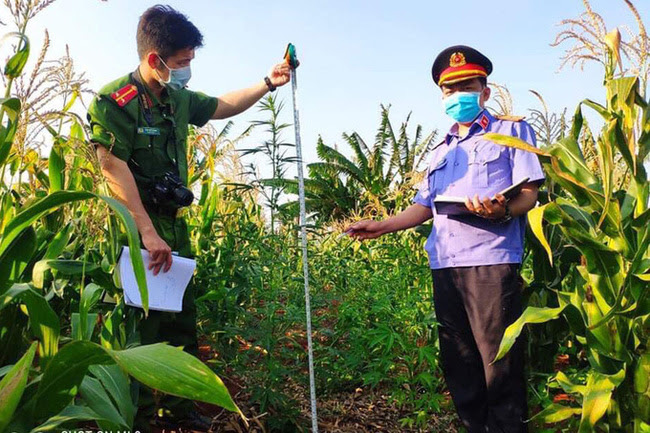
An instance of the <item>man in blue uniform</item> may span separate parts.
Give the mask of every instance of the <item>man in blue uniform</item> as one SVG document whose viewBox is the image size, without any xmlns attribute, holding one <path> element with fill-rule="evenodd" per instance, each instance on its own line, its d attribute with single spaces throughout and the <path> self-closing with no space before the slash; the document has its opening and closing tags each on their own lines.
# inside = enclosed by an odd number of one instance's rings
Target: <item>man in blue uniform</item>
<svg viewBox="0 0 650 433">
<path fill-rule="evenodd" d="M 490 95 L 486 77 L 493 71 L 491 61 L 475 49 L 465 46 L 453 46 L 442 51 L 435 60 L 432 69 L 433 80 L 441 89 L 445 112 L 456 121 L 442 142 L 433 149 L 429 168 L 412 205 L 402 213 L 383 221 L 360 221 L 349 228 L 350 234 L 359 239 L 371 239 L 388 233 L 413 227 L 433 218 L 433 227 L 426 244 L 434 285 L 434 302 L 437 319 L 443 372 L 459 416 L 470 432 L 526 432 L 527 411 L 523 345 L 519 341 L 504 358 L 492 365 L 505 329 L 519 317 L 522 311 L 520 268 L 523 254 L 526 213 L 536 205 L 539 184 L 543 183 L 544 175 L 536 155 L 516 149 L 503 147 L 483 138 L 489 132 L 515 136 L 535 146 L 535 135 L 531 127 L 520 118 L 497 118 L 483 108 Z M 432 200 L 442 195 L 466 197 L 467 215 L 439 215 Z M 497 192 L 526 178 L 520 193 L 509 201 Z"/>
</svg>

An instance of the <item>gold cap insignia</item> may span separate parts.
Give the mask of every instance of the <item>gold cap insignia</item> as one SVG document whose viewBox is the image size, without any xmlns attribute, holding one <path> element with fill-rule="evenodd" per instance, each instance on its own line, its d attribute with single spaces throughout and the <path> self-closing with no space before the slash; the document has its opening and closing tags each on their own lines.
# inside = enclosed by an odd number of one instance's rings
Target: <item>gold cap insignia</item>
<svg viewBox="0 0 650 433">
<path fill-rule="evenodd" d="M 464 54 L 460 52 L 456 52 L 451 55 L 449 63 L 450 67 L 458 67 L 463 66 L 466 64 L 466 60 Z"/>
</svg>

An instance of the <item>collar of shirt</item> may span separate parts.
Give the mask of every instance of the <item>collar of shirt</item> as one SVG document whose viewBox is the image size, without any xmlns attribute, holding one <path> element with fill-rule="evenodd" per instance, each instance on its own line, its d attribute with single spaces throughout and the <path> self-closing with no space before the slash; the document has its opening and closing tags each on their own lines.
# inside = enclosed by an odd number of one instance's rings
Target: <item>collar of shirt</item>
<svg viewBox="0 0 650 433">
<path fill-rule="evenodd" d="M 489 132 L 493 123 L 496 119 L 491 115 L 487 109 L 483 109 L 472 123 L 466 136 L 461 139 L 466 139 L 472 136 Z M 458 132 L 459 126 L 457 122 L 450 129 L 445 138 L 446 144 L 449 144 L 453 138 L 460 139 Z"/>
<path fill-rule="evenodd" d="M 138 67 L 132 76 L 132 80 L 137 80 L 141 84 L 145 91 L 153 106 L 162 105 L 168 105 L 170 101 L 170 97 L 168 89 L 165 87 L 163 87 L 160 97 L 157 97 L 149 87 L 142 79 Z"/>
<path fill-rule="evenodd" d="M 170 98 L 168 90 L 166 87 L 163 88 L 159 98 L 151 91 L 151 90 L 146 84 L 145 86 L 145 90 L 153 102 L 153 106 L 160 105 L 168 105 L 170 101 Z"/>
</svg>

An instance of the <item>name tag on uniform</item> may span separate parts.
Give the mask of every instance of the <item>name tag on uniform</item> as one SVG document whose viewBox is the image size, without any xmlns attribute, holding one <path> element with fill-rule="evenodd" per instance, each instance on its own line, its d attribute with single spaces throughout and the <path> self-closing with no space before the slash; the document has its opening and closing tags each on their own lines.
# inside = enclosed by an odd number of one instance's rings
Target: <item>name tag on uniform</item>
<svg viewBox="0 0 650 433">
<path fill-rule="evenodd" d="M 160 129 L 156 127 L 138 127 L 137 131 L 139 135 L 140 134 L 152 136 L 159 136 L 160 134 Z"/>
</svg>

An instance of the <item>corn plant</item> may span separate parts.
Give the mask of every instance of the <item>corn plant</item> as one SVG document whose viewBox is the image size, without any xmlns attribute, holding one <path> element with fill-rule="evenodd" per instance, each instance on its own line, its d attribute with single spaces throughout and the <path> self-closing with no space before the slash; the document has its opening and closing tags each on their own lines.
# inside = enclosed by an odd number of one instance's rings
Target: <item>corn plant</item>
<svg viewBox="0 0 650 433">
<path fill-rule="evenodd" d="M 69 111 L 79 93 L 79 87 L 72 86 L 65 92 L 49 99 L 47 94 L 41 96 L 52 104 L 61 103 L 62 109 L 41 113 L 25 92 L 18 98 L 11 94 L 29 56 L 30 46 L 25 31 L 28 21 L 53 1 L 24 0 L 6 3 L 16 19 L 18 32 L 11 34 L 19 42 L 4 68 L 5 96 L 0 102 L 0 314 L 0 431 L 48 431 L 94 423 L 102 429 L 126 430 L 132 428 L 136 407 L 131 399 L 130 382 L 134 380 L 165 393 L 212 403 L 238 413 L 237 407 L 220 379 L 203 363 L 180 349 L 163 344 L 140 346 L 131 338 L 135 333 L 134 312 L 126 312 L 121 292 L 112 275 L 121 231 L 131 249 L 140 249 L 140 241 L 135 223 L 124 204 L 96 191 L 101 182 L 98 163 L 80 120 Z M 53 140 L 49 158 L 41 158 L 30 139 L 35 124 Z M 147 314 L 147 291 L 142 258 L 136 254 L 131 259 Z M 104 291 L 119 298 L 115 306 L 104 305 L 99 299 Z"/>
<path fill-rule="evenodd" d="M 563 421 L 579 415 L 578 432 L 600 431 L 643 432 L 650 431 L 650 356 L 647 352 L 650 320 L 650 234 L 649 185 L 644 163 L 650 153 L 650 103 L 642 96 L 641 79 L 636 76 L 614 77 L 613 71 L 617 64 L 615 51 L 609 50 L 606 77 L 606 106 L 587 99 L 578 106 L 568 136 L 541 150 L 533 148 L 514 138 L 490 134 L 485 137 L 498 143 L 536 152 L 547 170 L 549 202 L 531 211 L 528 216 L 530 226 L 546 257 L 537 256 L 536 261 L 546 260 L 549 268 L 545 273 L 539 266 L 534 276 L 543 280 L 556 296 L 549 297 L 547 306 L 527 308 L 519 319 L 506 330 L 495 362 L 503 358 L 527 323 L 541 323 L 560 318 L 565 320 L 587 366 L 581 381 L 574 381 L 560 370 L 553 379 L 566 393 L 573 395 L 577 405 L 551 404 L 533 418 L 542 423 Z M 595 140 L 599 178 L 588 167 L 579 141 L 583 125 L 583 106 L 594 110 L 604 121 L 603 129 Z M 614 169 L 619 155 L 629 175 L 629 183 L 614 183 Z"/>
</svg>

